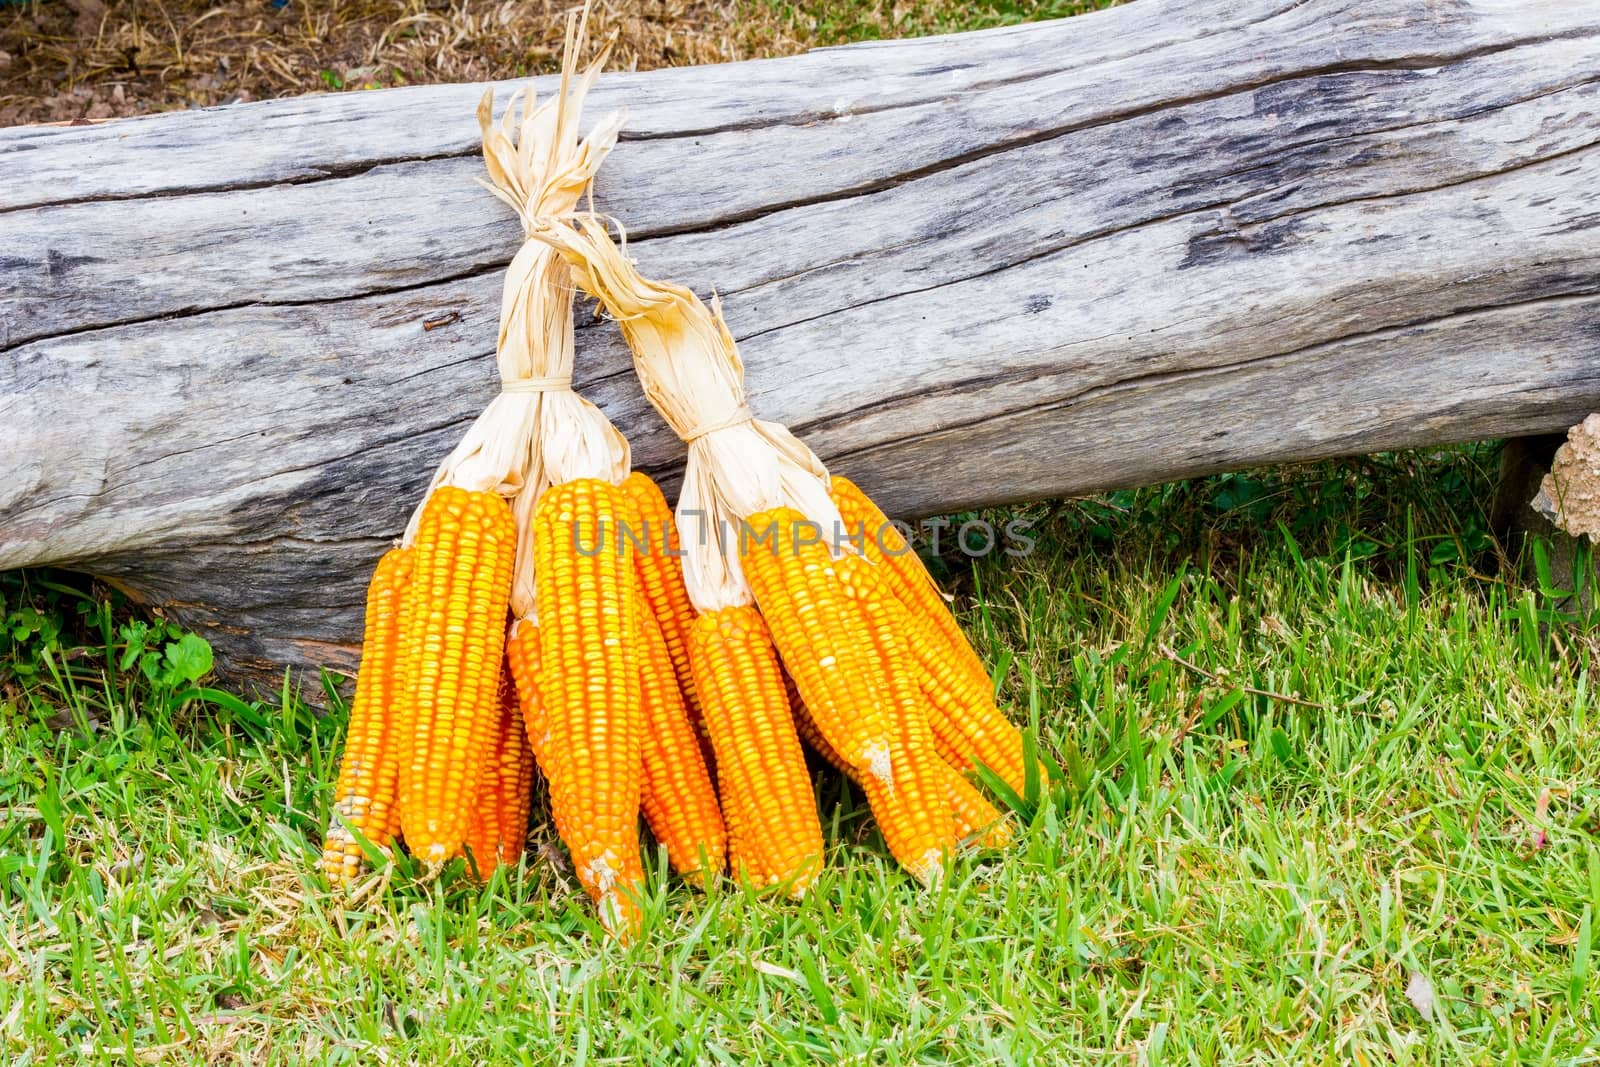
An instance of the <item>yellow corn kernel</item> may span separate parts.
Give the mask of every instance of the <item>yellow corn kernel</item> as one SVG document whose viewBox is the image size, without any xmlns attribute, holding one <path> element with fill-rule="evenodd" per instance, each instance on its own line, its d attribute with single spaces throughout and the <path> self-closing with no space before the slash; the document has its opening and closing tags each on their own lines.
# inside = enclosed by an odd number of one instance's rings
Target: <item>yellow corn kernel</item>
<svg viewBox="0 0 1600 1067">
<path fill-rule="evenodd" d="M 684 582 L 679 534 L 670 507 L 656 483 L 642 472 L 634 471 L 620 485 L 632 501 L 635 530 L 644 547 L 636 552 L 636 566 L 644 597 L 661 630 L 682 695 L 688 719 L 695 732 L 709 770 L 715 777 L 714 754 L 703 721 L 703 715 L 689 660 L 687 636 L 696 616 Z"/>
<path fill-rule="evenodd" d="M 726 830 L 713 783 L 685 710 L 685 704 L 666 643 L 653 613 L 642 604 L 639 612 L 641 691 L 647 725 L 645 738 L 642 807 L 647 822 L 658 841 L 666 847 L 672 868 L 687 879 L 702 884 L 707 873 L 718 874 L 725 868 Z"/>
<path fill-rule="evenodd" d="M 379 849 L 387 849 L 399 830 L 398 785 L 401 740 L 395 730 L 397 694 L 401 675 L 400 634 L 402 603 L 412 579 L 413 553 L 409 548 L 395 548 L 384 554 L 377 565 L 368 587 L 361 662 L 333 802 L 333 812 L 324 840 L 322 864 L 331 885 L 347 885 L 360 873 L 366 859 L 351 830 L 358 831 Z"/>
<path fill-rule="evenodd" d="M 579 479 L 547 489 L 536 506 L 534 525 L 536 600 L 540 646 L 540 680 L 549 740 L 543 747 L 554 821 L 571 854 L 576 875 L 599 907 L 601 922 L 618 937 L 628 938 L 638 927 L 643 879 L 638 833 L 642 788 L 645 728 L 637 650 L 638 616 L 632 546 L 619 536 L 619 523 L 631 506 L 617 486 L 598 479 Z"/>
<path fill-rule="evenodd" d="M 793 896 L 801 895 L 822 869 L 823 839 L 810 781 L 791 715 L 778 660 L 766 623 L 752 605 L 708 611 L 697 619 L 690 633 L 690 658 L 720 770 L 718 784 L 736 873 L 759 885 L 786 885 Z"/>
<path fill-rule="evenodd" d="M 499 693 L 512 566 L 516 536 L 510 508 L 498 494 L 444 486 L 433 491 L 424 505 L 414 546 L 415 564 L 412 592 L 406 599 L 402 628 L 405 668 L 400 721 L 405 754 L 399 774 L 403 835 L 412 854 L 432 867 L 459 853 L 474 800 L 478 794 L 500 716 Z"/>
<path fill-rule="evenodd" d="M 506 652 L 508 667 L 513 680 L 527 741 L 541 771 L 548 778 L 549 774 L 543 750 L 548 741 L 548 725 L 544 702 L 539 690 L 540 674 L 540 641 L 538 627 L 529 620 L 518 620 L 513 626 L 507 641 Z"/>
<path fill-rule="evenodd" d="M 526 842 L 533 771 L 533 757 L 527 741 L 516 689 L 508 670 L 501 683 L 500 713 L 487 771 L 471 816 L 464 846 L 469 863 L 480 879 L 487 880 L 499 864 L 515 865 L 520 859 Z"/>
<path fill-rule="evenodd" d="M 891 751 L 892 719 L 885 665 L 860 628 L 855 607 L 845 601 L 829 548 L 818 539 L 826 535 L 793 508 L 775 508 L 752 515 L 740 536 L 740 561 L 780 655 L 823 735 L 850 766 L 889 784 L 893 779 Z"/>
</svg>

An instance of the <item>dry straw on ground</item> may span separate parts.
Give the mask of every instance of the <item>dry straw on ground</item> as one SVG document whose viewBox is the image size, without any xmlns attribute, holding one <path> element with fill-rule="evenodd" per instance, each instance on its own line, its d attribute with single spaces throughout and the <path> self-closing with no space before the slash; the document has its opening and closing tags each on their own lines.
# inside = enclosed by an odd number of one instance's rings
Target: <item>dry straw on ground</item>
<svg viewBox="0 0 1600 1067">
<path fill-rule="evenodd" d="M 194 0 L 34 0 L 0 6 L 0 125 L 104 118 L 320 91 L 513 77 L 555 70 L 571 4 L 540 0 L 309 0 L 236 0 L 215 4 Z M 611 69 L 641 69 L 792 54 L 813 43 L 772 5 L 758 0 L 599 0 L 590 25 L 596 40 L 618 35 Z"/>
</svg>

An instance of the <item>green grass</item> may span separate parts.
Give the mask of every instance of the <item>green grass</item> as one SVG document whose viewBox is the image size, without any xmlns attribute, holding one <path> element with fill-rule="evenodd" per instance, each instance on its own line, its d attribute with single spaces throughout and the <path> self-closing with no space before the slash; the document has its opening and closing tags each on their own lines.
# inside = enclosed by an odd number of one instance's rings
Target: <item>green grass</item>
<svg viewBox="0 0 1600 1067">
<path fill-rule="evenodd" d="M 192 684 L 204 658 L 170 626 L 134 623 L 81 588 L 39 575 L 0 577 L 0 912 L 0 1055 L 6 1063 L 202 1063 L 1104 1063 L 1585 1063 L 1600 1060 L 1592 929 L 1600 903 L 1600 734 L 1593 715 L 1594 631 L 1550 616 L 1548 596 L 1489 578 L 1482 511 L 1494 454 L 1476 448 L 1225 477 L 1032 509 L 1038 551 L 1023 560 L 948 561 L 970 629 L 1003 677 L 1002 700 L 1067 771 L 1004 854 L 964 858 L 943 889 L 923 893 L 893 867 L 849 787 L 818 773 L 830 844 L 829 870 L 803 904 L 767 900 L 726 884 L 702 895 L 655 873 L 645 938 L 626 950 L 601 937 L 539 810 L 529 862 L 481 890 L 450 876 L 428 885 L 394 870 L 354 906 L 330 896 L 314 872 L 343 714 L 320 721 L 292 701 L 250 702 Z M 1408 999 L 1408 985 L 1434 993 L 1428 1018 Z"/>
</svg>

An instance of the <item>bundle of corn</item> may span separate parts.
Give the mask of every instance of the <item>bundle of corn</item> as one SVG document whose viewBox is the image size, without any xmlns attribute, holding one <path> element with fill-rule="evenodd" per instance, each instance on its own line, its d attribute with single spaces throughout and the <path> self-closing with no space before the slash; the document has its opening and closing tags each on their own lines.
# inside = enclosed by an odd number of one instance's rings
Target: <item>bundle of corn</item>
<svg viewBox="0 0 1600 1067">
<path fill-rule="evenodd" d="M 694 613 L 674 558 L 678 536 L 658 487 L 630 468 L 628 443 L 600 411 L 573 390 L 572 280 L 566 262 L 544 243 L 527 241 L 510 264 L 504 286 L 497 357 L 503 388 L 439 470 L 400 547 L 385 558 L 373 579 L 364 659 L 324 857 L 330 880 L 345 883 L 360 869 L 362 853 L 353 831 L 386 848 L 398 833 L 412 853 L 434 868 L 464 853 L 480 877 L 519 858 L 526 835 L 533 762 L 548 780 L 554 822 L 607 928 L 623 934 L 635 929 L 643 877 L 637 826 L 641 810 L 676 871 L 694 880 L 723 869 L 727 839 L 711 774 L 692 720 L 697 710 L 687 649 Z M 492 95 L 478 109 L 490 189 L 515 210 L 529 233 L 572 214 L 615 138 L 620 119 L 610 115 L 579 140 L 579 109 L 605 56 L 574 78 L 570 61 L 583 47 L 581 23 L 571 35 L 559 95 L 492 122 Z"/>
<path fill-rule="evenodd" d="M 645 393 L 689 449 L 679 519 L 696 518 L 698 535 L 683 551 L 687 591 L 700 615 L 691 634 L 690 657 L 716 759 L 732 857 L 747 876 L 804 887 L 820 863 L 820 838 L 783 673 L 792 677 L 804 733 L 863 788 L 888 847 L 902 865 L 927 884 L 939 879 L 948 856 L 973 834 L 992 844 L 1007 836 L 996 811 L 961 774 L 982 762 L 1021 793 L 1025 776 L 1022 736 L 995 707 L 987 674 L 919 560 L 866 495 L 844 478 L 831 478 L 818 458 L 782 426 L 755 418 L 746 403 L 740 357 L 717 308 L 708 308 L 683 287 L 643 279 L 612 242 L 602 222 L 589 217 L 571 225 L 541 227 L 535 235 L 565 255 L 578 282 L 607 308 L 628 340 Z"/>
<path fill-rule="evenodd" d="M 656 516 L 650 524 L 641 515 L 666 510 L 659 491 L 643 474 L 630 473 L 629 444 L 600 411 L 570 388 L 573 364 L 572 285 L 566 264 L 543 243 L 528 241 L 508 272 L 506 291 L 546 301 L 545 314 L 512 314 L 502 319 L 501 357 L 512 352 L 540 385 L 530 476 L 517 493 L 515 508 L 523 540 L 517 551 L 512 596 L 511 661 L 528 733 L 549 786 L 553 818 L 581 883 L 599 905 L 602 922 L 618 934 L 636 927 L 643 876 L 637 825 L 641 811 L 678 872 L 692 879 L 723 868 L 725 833 L 711 778 L 687 714 L 684 675 L 674 661 L 669 633 L 680 645 L 688 602 L 679 579 L 674 590 L 654 542 L 676 538 Z M 499 194 L 516 208 L 528 232 L 572 212 L 593 170 L 573 170 L 560 204 L 536 195 L 555 171 L 534 166 L 543 138 L 536 113 L 513 140 L 508 121 L 501 137 L 487 138 L 500 165 L 489 167 Z M 550 116 L 557 145 L 575 128 L 576 107 Z M 603 123 L 608 147 L 617 127 L 614 117 Z M 594 64 L 578 87 L 578 100 L 599 67 Z"/>
<path fill-rule="evenodd" d="M 590 417 L 571 389 L 571 275 L 561 258 L 531 241 L 512 259 L 503 291 L 497 359 L 502 388 L 438 469 L 399 546 L 382 559 L 371 582 L 363 656 L 324 852 L 324 867 L 332 883 L 349 883 L 363 867 L 359 835 L 384 850 L 400 835 L 412 854 L 433 869 L 464 853 L 480 877 L 519 856 L 525 839 L 532 757 L 504 662 L 508 610 L 532 614 L 534 569 L 521 563 L 531 552 L 532 512 L 540 493 L 570 454 L 588 455 Z M 583 45 L 581 27 L 570 33 L 560 93 L 538 105 L 529 95 L 519 124 L 515 98 L 498 124 L 492 122 L 492 93 L 485 95 L 478 112 L 490 189 L 516 209 L 527 229 L 540 217 L 562 217 L 574 210 L 616 137 L 621 116 L 611 115 L 581 141 L 576 129 L 584 95 L 598 74 L 604 55 L 574 79 L 572 61 Z M 616 443 L 606 438 L 597 447 L 616 452 Z"/>
<path fill-rule="evenodd" d="M 620 127 L 615 114 L 578 137 L 580 107 L 605 57 L 574 73 L 584 31 L 571 28 L 559 94 L 494 119 L 491 94 L 478 108 L 490 189 L 519 215 L 526 240 L 506 271 L 497 352 L 502 389 L 439 468 L 400 545 L 381 560 L 370 586 L 365 649 L 323 862 L 331 883 L 349 883 L 362 867 L 364 841 L 385 850 L 399 840 L 432 871 L 462 855 L 481 878 L 522 855 L 535 762 L 548 781 L 553 821 L 606 928 L 625 937 L 638 927 L 644 878 L 638 825 L 641 813 L 679 875 L 701 882 L 732 865 L 748 881 L 801 894 L 823 866 L 823 837 L 800 738 L 859 783 L 893 855 L 925 884 L 939 880 L 949 856 L 969 842 L 1001 845 L 1010 829 L 965 774 L 982 763 L 1020 792 L 1028 778 L 1021 736 L 994 707 L 987 675 L 921 563 L 875 505 L 779 425 L 755 419 L 746 404 L 740 358 L 720 315 L 682 288 L 640 278 L 597 221 L 576 211 Z M 572 389 L 574 281 L 598 297 L 621 324 L 648 396 L 690 449 L 678 517 L 699 519 L 686 543 L 658 486 L 630 468 L 629 444 L 601 412 Z"/>
</svg>

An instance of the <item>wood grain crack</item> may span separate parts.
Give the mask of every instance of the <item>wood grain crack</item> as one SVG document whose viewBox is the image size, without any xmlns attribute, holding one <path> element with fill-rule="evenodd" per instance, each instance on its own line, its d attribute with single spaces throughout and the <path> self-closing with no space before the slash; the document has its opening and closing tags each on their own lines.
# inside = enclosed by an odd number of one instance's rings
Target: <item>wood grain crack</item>
<svg viewBox="0 0 1600 1067">
<path fill-rule="evenodd" d="M 1001 274 L 1095 242 L 1210 212 L 1224 211 L 1248 198 L 1238 200 L 1211 202 L 1143 219 L 1124 225 L 1084 234 L 989 268 L 944 279 L 933 285 L 899 290 L 825 311 L 814 315 L 739 335 L 741 343 L 871 306 L 930 292 Z M 1234 226 L 1229 230 L 1201 236 L 1225 236 L 1229 233 L 1245 233 L 1265 227 L 1271 222 L 1356 203 L 1380 201 L 1420 195 L 1499 177 L 1532 167 L 1553 162 L 1600 147 L 1600 140 L 1516 163 L 1500 169 L 1467 176 L 1435 185 L 1400 189 L 1376 194 L 1332 199 Z"/>
<path fill-rule="evenodd" d="M 292 175 L 269 179 L 236 181 L 228 183 L 170 187 L 154 191 L 131 192 L 126 194 L 112 193 L 0 205 L 0 216 L 34 210 L 90 204 L 178 198 L 226 192 L 257 190 L 342 180 L 363 175 L 385 167 L 452 160 L 480 156 L 481 147 L 474 145 L 460 149 L 426 154 L 386 156 L 370 160 L 316 165 L 314 173 Z M 0 151 L 0 158 L 17 147 L 10 146 Z"/>
</svg>

